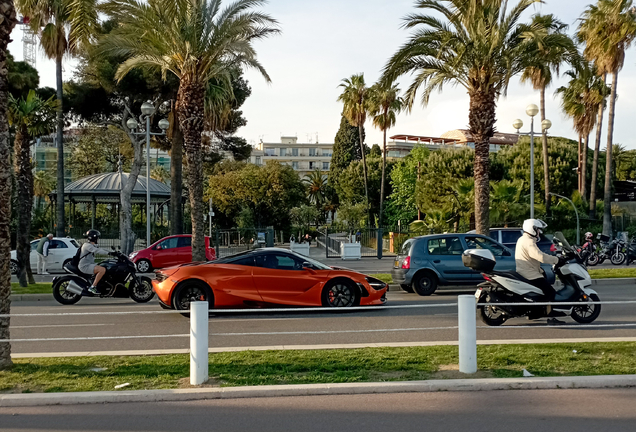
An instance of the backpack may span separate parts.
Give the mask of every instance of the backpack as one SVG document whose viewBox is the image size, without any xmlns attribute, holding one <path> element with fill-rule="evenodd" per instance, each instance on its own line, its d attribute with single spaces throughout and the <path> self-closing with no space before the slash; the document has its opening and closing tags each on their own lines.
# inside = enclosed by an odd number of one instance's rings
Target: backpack
<svg viewBox="0 0 636 432">
<path fill-rule="evenodd" d="M 90 255 L 90 251 L 87 255 L 81 256 L 81 252 L 82 248 L 80 247 L 75 254 L 72 259 L 71 262 L 72 265 L 77 268 L 78 267 L 81 260 L 82 259 L 87 256 Z"/>
</svg>

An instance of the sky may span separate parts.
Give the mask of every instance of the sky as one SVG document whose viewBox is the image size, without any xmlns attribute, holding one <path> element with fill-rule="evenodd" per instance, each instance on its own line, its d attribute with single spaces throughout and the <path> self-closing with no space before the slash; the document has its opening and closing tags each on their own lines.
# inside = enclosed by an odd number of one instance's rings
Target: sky
<svg viewBox="0 0 636 432">
<path fill-rule="evenodd" d="M 254 144 L 261 139 L 265 142 L 280 142 L 280 136 L 297 136 L 299 142 L 333 143 L 340 121 L 342 106 L 337 99 L 342 90 L 338 87 L 343 79 L 355 74 L 364 73 L 366 82 L 371 85 L 378 79 L 387 60 L 408 39 L 409 31 L 401 28 L 405 16 L 416 11 L 413 0 L 271 0 L 261 9 L 279 21 L 282 34 L 256 43 L 259 58 L 273 81 L 268 84 L 259 73 L 248 69 L 245 74 L 253 92 L 242 108 L 248 123 L 236 133 Z M 410 113 L 400 113 L 394 128 L 389 131 L 389 136 L 399 134 L 438 136 L 447 131 L 467 128 L 469 99 L 464 88 L 447 86 L 441 94 L 433 94 L 427 107 L 416 104 Z M 636 117 L 636 47 L 627 52 L 625 66 L 619 75 L 614 142 L 636 150 L 636 141 L 629 125 Z M 511 122 L 520 117 L 528 127 L 530 118 L 525 115 L 526 106 L 532 103 L 539 104 L 539 94 L 528 84 L 520 84 L 519 79 L 514 77 L 506 97 L 501 97 L 498 103 L 496 128 L 500 132 L 514 132 Z M 591 0 L 546 0 L 545 4 L 532 7 L 526 15 L 527 20 L 533 13 L 554 14 L 569 26 L 571 34 L 576 30 L 578 18 Z M 550 134 L 577 139 L 569 119 L 561 112 L 559 100 L 552 95 L 558 87 L 568 82 L 562 76 L 547 90 L 546 115 L 553 123 Z M 38 50 L 37 67 L 40 73 L 41 86 L 55 87 L 54 62 L 43 57 Z M 18 61 L 22 59 L 21 30 L 16 28 L 9 49 Z M 382 133 L 368 121 L 365 128 L 368 144 L 382 143 Z M 64 66 L 65 80 L 71 78 L 76 62 L 68 59 Z M 606 147 L 607 111 L 604 122 L 602 148 Z M 407 75 L 398 83 L 405 90 L 411 82 Z"/>
</svg>

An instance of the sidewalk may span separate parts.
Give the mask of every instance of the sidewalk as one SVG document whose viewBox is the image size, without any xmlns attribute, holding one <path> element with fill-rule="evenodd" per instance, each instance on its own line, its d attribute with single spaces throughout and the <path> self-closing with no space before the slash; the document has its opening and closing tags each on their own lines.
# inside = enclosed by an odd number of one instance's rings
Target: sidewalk
<svg viewBox="0 0 636 432">
<path fill-rule="evenodd" d="M 0 395 L 0 407 L 62 405 L 171 401 L 276 397 L 324 395 L 376 394 L 452 391 L 532 390 L 537 389 L 590 389 L 636 387 L 636 375 L 618 375 L 612 376 L 547 377 L 484 379 L 469 379 L 360 383 L 250 386 L 240 387 L 202 387 L 181 389 L 124 391 L 6 394 Z"/>
</svg>

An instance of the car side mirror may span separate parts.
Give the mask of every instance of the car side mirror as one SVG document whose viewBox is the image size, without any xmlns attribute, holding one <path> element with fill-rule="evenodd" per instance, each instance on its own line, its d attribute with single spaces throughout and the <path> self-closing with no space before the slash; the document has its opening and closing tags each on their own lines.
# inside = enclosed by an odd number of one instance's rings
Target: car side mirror
<svg viewBox="0 0 636 432">
<path fill-rule="evenodd" d="M 309 262 L 303 262 L 302 266 L 303 268 L 303 270 L 305 270 L 313 274 L 315 274 L 316 273 L 312 266 Z"/>
<path fill-rule="evenodd" d="M 511 251 L 507 250 L 504 250 L 503 252 L 503 256 L 509 257 L 513 255 L 512 254 Z"/>
<path fill-rule="evenodd" d="M 161 245 L 158 245 L 154 248 L 157 250 L 161 250 L 162 249 Z"/>
</svg>

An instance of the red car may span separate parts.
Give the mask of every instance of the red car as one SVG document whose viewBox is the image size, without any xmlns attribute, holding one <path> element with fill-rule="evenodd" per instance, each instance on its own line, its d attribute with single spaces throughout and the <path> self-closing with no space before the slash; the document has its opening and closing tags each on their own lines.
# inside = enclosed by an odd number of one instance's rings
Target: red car
<svg viewBox="0 0 636 432">
<path fill-rule="evenodd" d="M 208 301 L 210 308 L 231 308 L 276 305 L 342 307 L 381 305 L 385 303 L 388 286 L 380 280 L 354 271 L 328 266 L 312 259 L 284 249 L 272 248 L 263 248 L 219 259 L 212 263 L 189 264 L 165 269 L 156 272 L 153 288 L 163 307 L 179 310 L 188 310 L 192 300 Z"/>
<path fill-rule="evenodd" d="M 145 249 L 131 253 L 129 257 L 136 264 L 138 272 L 145 273 L 151 272 L 154 269 L 163 268 L 192 262 L 192 258 L 191 235 L 176 235 L 163 238 Z M 210 238 L 205 236 L 206 260 L 211 261 L 216 259 L 215 249 L 210 244 Z"/>
</svg>

